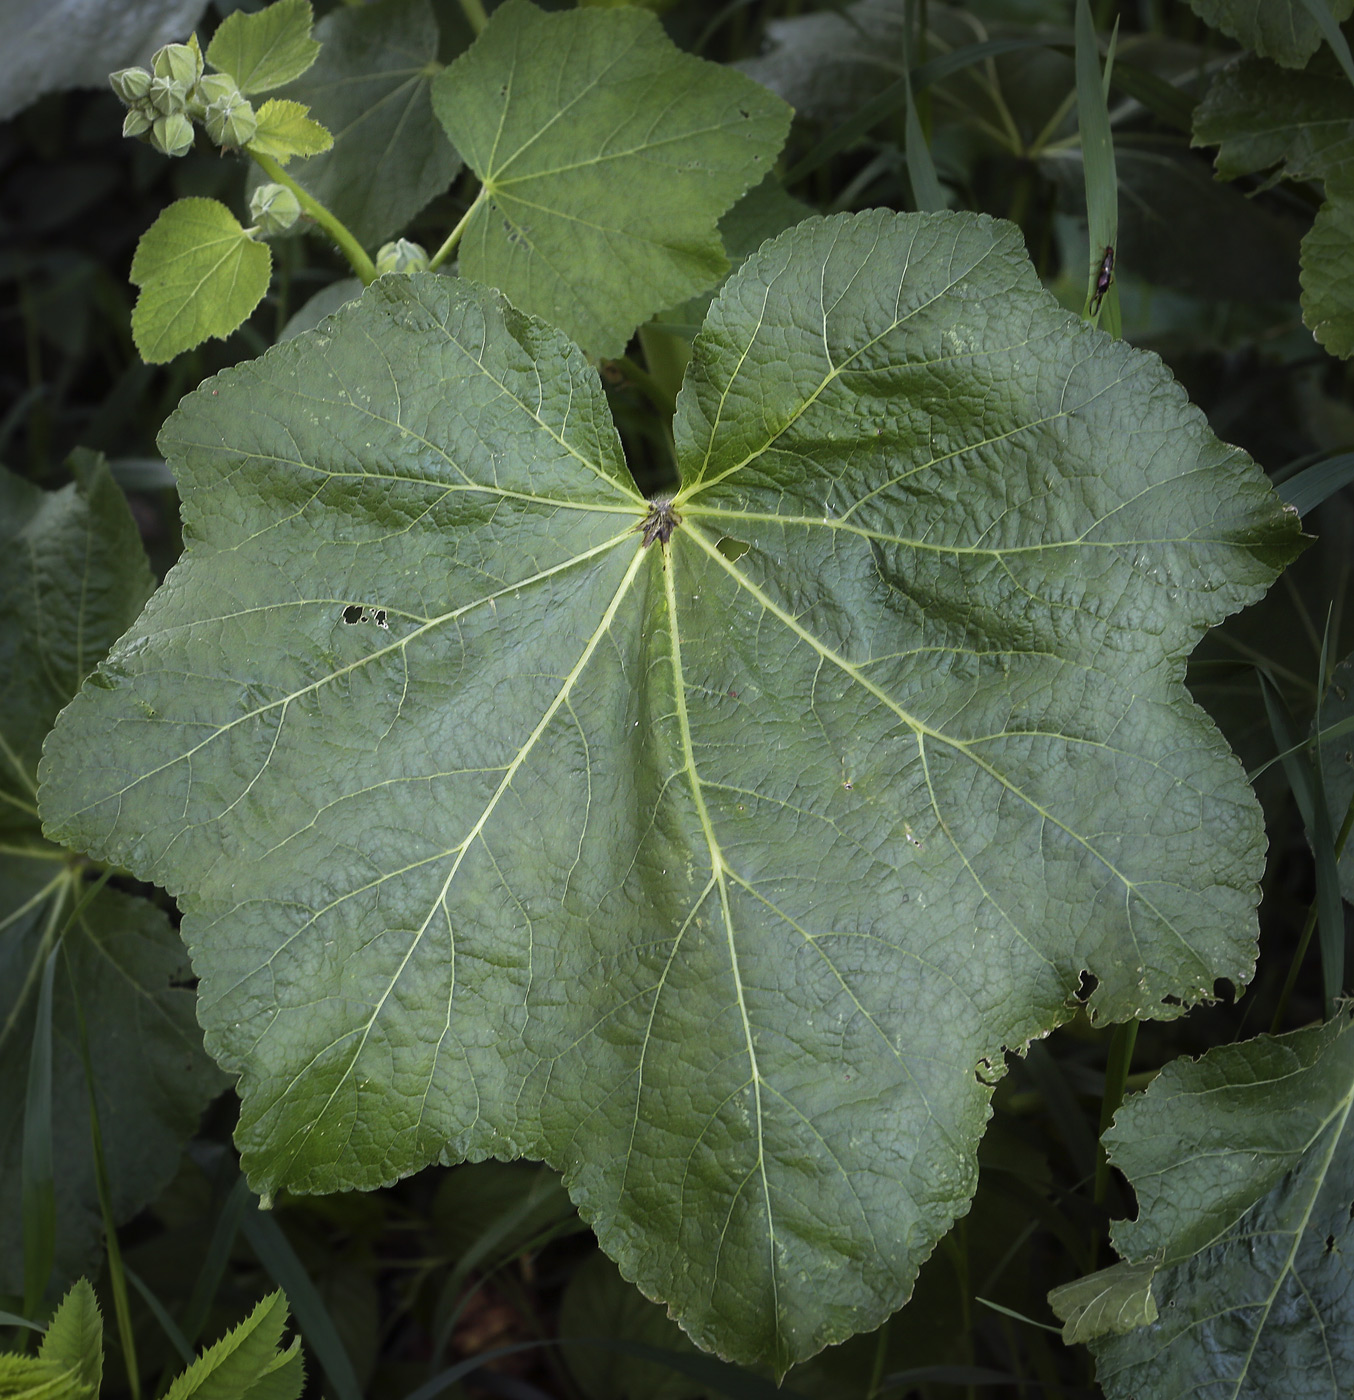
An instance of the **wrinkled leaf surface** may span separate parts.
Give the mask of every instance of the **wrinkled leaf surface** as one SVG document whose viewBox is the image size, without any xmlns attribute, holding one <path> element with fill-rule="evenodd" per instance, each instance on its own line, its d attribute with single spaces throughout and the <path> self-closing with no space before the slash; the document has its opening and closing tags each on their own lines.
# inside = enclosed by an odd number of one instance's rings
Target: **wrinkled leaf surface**
<svg viewBox="0 0 1354 1400">
<path fill-rule="evenodd" d="M 713 305 L 678 406 L 679 492 L 666 507 L 636 495 L 594 371 L 564 336 L 469 283 L 428 275 L 383 279 L 320 328 L 204 384 L 166 425 L 160 442 L 180 481 L 189 546 L 164 587 L 47 744 L 43 812 L 54 834 L 121 861 L 180 896 L 212 1052 L 243 1079 L 239 1142 L 255 1188 L 324 1191 L 386 1183 L 435 1159 L 536 1154 L 555 1165 L 608 1252 L 704 1346 L 780 1368 L 889 1314 L 974 1186 L 974 1155 L 1003 1053 L 1067 1017 L 1086 968 L 1094 1019 L 1168 1015 L 1250 975 L 1263 833 L 1240 767 L 1182 685 L 1184 658 L 1205 626 L 1258 595 L 1297 547 L 1298 527 L 1244 453 L 1219 443 L 1156 359 L 1087 329 L 1041 290 L 1014 228 L 974 216 L 874 214 L 804 222 L 752 256 Z"/>
<path fill-rule="evenodd" d="M 1114 1246 L 1131 1261 L 1155 1257 L 1163 1262 L 1152 1282 L 1159 1320 L 1126 1336 L 1096 1340 L 1097 1375 L 1110 1400 L 1162 1400 L 1173 1396 L 1224 1393 L 1239 1400 L 1267 1400 L 1280 1395 L 1302 1400 L 1337 1400 L 1354 1385 L 1354 1228 L 1354 1139 L 1349 1119 L 1354 1100 L 1354 1033 L 1344 1015 L 1327 1026 L 1215 1048 L 1196 1061 L 1176 1060 L 1142 1094 L 1124 1104 L 1105 1140 L 1112 1161 L 1124 1171 L 1138 1194 L 1139 1218 L 1113 1227 Z"/>
</svg>

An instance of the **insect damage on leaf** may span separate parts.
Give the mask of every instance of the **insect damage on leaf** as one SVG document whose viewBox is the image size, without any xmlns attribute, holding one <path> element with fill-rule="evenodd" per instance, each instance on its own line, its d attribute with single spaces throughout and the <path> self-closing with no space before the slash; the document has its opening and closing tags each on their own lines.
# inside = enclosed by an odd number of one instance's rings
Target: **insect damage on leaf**
<svg viewBox="0 0 1354 1400">
<path fill-rule="evenodd" d="M 667 546 L 674 530 L 680 522 L 680 517 L 674 509 L 671 498 L 658 498 L 652 502 L 649 512 L 637 528 L 642 532 L 644 548 L 650 547 L 655 541 Z"/>
</svg>

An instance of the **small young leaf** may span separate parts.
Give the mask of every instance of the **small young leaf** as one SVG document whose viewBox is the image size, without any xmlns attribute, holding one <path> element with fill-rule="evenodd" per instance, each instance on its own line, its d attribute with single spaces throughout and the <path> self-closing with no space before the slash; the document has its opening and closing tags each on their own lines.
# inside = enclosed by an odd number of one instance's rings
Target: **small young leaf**
<svg viewBox="0 0 1354 1400">
<path fill-rule="evenodd" d="M 39 1348 L 39 1361 L 59 1366 L 70 1378 L 72 1395 L 82 1392 L 98 1396 L 103 1370 L 103 1342 L 102 1319 L 93 1288 L 87 1278 L 81 1277 L 73 1285 L 57 1309 Z"/>
<path fill-rule="evenodd" d="M 278 1348 L 287 1319 L 287 1302 L 280 1290 L 264 1297 L 245 1320 L 206 1350 L 171 1385 L 163 1400 L 278 1400 L 297 1400 L 304 1382 L 303 1363 L 297 1338 L 285 1351 Z"/>
<path fill-rule="evenodd" d="M 1245 47 L 1288 68 L 1302 69 L 1321 45 L 1323 32 L 1303 0 L 1189 0 L 1190 7 L 1205 23 L 1235 39 Z M 1354 0 L 1319 0 L 1341 23 L 1354 13 Z"/>
<path fill-rule="evenodd" d="M 1126 1101 L 1104 1141 L 1138 1194 L 1138 1219 L 1118 1222 L 1111 1233 L 1116 1249 L 1129 1260 L 1154 1260 L 1153 1288 L 1160 1316 L 1150 1327 L 1092 1341 L 1098 1379 L 1110 1400 L 1219 1392 L 1255 1400 L 1326 1400 L 1349 1391 L 1354 1340 L 1347 1260 L 1354 1245 L 1354 1030 L 1345 1012 L 1323 1027 L 1217 1047 L 1198 1060 L 1178 1059 L 1166 1067 L 1145 1093 Z"/>
<path fill-rule="evenodd" d="M 728 268 L 716 223 L 733 202 L 767 173 L 787 133 L 791 112 L 783 102 L 741 74 L 680 52 L 651 13 L 632 8 L 544 13 L 525 0 L 506 0 L 471 49 L 434 80 L 433 105 L 451 140 L 484 184 L 485 198 L 469 222 L 459 251 L 462 274 L 500 289 L 515 305 L 558 326 L 592 355 L 619 356 L 636 325 L 651 315 L 714 285 Z"/>
<path fill-rule="evenodd" d="M 313 19 L 310 0 L 276 0 L 273 4 L 253 14 L 239 9 L 229 14 L 217 30 L 207 51 L 207 60 L 217 69 L 230 75 L 244 94 L 250 95 L 271 90 L 298 78 L 314 63 L 321 45 L 311 37 Z"/>
<path fill-rule="evenodd" d="M 1124 1333 L 1155 1321 L 1159 1313 L 1150 1288 L 1157 1266 L 1153 1260 L 1138 1264 L 1122 1262 L 1052 1290 L 1048 1298 L 1051 1309 L 1064 1324 L 1062 1340 L 1069 1345 L 1088 1342 L 1099 1336 Z"/>
<path fill-rule="evenodd" d="M 307 116 L 309 109 L 301 103 L 279 99 L 270 99 L 257 110 L 257 133 L 248 146 L 272 157 L 285 166 L 293 156 L 311 156 L 329 150 L 333 144 L 333 137 L 327 129 Z"/>
<path fill-rule="evenodd" d="M 226 337 L 245 321 L 265 294 L 271 274 L 271 254 L 266 245 L 251 238 L 226 206 L 215 200 L 194 197 L 177 201 L 164 210 L 138 243 L 130 279 L 141 288 L 132 317 L 133 338 L 140 354 L 148 363 L 164 363 L 205 340 Z"/>
<path fill-rule="evenodd" d="M 1172 1015 L 1251 975 L 1264 844 L 1259 809 L 1235 759 L 1184 688 L 1184 657 L 1204 628 L 1258 596 L 1300 545 L 1299 525 L 1245 454 L 1218 441 L 1158 360 L 1082 325 L 1042 290 L 1015 227 L 970 214 L 873 214 L 805 222 L 762 247 L 720 293 L 697 340 L 674 427 L 682 484 L 673 499 L 643 500 L 633 484 L 596 374 L 566 337 L 466 280 L 425 273 L 380 279 L 321 328 L 200 386 L 159 439 L 180 483 L 188 548 L 156 601 L 62 718 L 44 756 L 43 811 L 55 834 L 181 894 L 212 1050 L 242 1078 L 238 1142 L 256 1190 L 375 1187 L 440 1158 L 532 1155 L 554 1164 L 606 1250 L 704 1346 L 779 1370 L 900 1307 L 933 1244 L 967 1204 L 1002 1053 L 1066 1019 L 1086 968 L 1094 1021 Z"/>
<path fill-rule="evenodd" d="M 291 171 L 294 178 L 338 217 L 366 247 L 373 247 L 406 228 L 412 218 L 449 185 L 462 166 L 434 115 L 429 94 L 433 75 L 437 72 L 438 28 L 429 0 L 375 0 L 367 5 L 338 7 L 315 28 L 323 47 L 315 65 L 284 94 L 309 106 L 311 116 L 335 135 L 332 149 L 298 163 Z"/>
</svg>

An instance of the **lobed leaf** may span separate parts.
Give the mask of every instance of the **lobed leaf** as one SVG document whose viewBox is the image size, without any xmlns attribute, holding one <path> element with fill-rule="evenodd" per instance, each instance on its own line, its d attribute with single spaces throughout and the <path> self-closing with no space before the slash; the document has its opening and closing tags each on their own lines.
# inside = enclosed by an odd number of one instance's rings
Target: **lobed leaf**
<svg viewBox="0 0 1354 1400">
<path fill-rule="evenodd" d="M 65 715 L 45 750 L 42 807 L 50 831 L 179 895 L 212 1053 L 242 1080 L 238 1144 L 257 1190 L 376 1187 L 435 1160 L 533 1155 L 553 1163 L 610 1255 L 703 1346 L 779 1369 L 890 1314 L 974 1187 L 974 1153 L 1003 1056 L 1071 1015 L 1086 970 L 1094 1020 L 1171 1015 L 1250 975 L 1263 840 L 1258 809 L 1236 761 L 1183 686 L 1184 659 L 1203 629 L 1259 594 L 1299 546 L 1298 524 L 1244 453 L 1219 443 L 1157 360 L 1079 325 L 1041 289 L 1014 228 L 978 216 L 873 214 L 807 221 L 762 247 L 726 285 L 697 339 L 675 426 L 682 481 L 672 500 L 644 501 L 630 482 L 597 376 L 563 335 L 471 283 L 429 275 L 382 279 L 317 329 L 205 383 L 166 424 L 160 443 L 180 482 L 188 549 L 132 631 Z"/>
<path fill-rule="evenodd" d="M 271 254 L 266 245 L 251 238 L 227 207 L 216 200 L 195 197 L 178 200 L 163 211 L 139 241 L 130 274 L 132 282 L 141 289 L 132 315 L 132 334 L 138 351 L 148 363 L 164 363 L 209 338 L 222 338 L 232 333 L 248 318 L 266 293 L 271 274 Z"/>
<path fill-rule="evenodd" d="M 631 7 L 544 13 L 525 0 L 506 0 L 474 45 L 434 80 L 432 104 L 449 137 L 482 182 L 484 199 L 469 220 L 459 249 L 462 274 L 500 289 L 518 308 L 556 324 L 593 355 L 618 356 L 639 322 L 714 285 L 728 269 L 716 222 L 737 198 L 766 175 L 787 134 L 791 112 L 785 104 L 743 75 L 678 51 L 653 15 Z"/>
<path fill-rule="evenodd" d="M 1301 69 L 1322 45 L 1322 31 L 1304 0 L 1189 0 L 1190 7 L 1205 23 L 1235 39 L 1245 47 L 1288 68 Z M 1354 0 L 1319 0 L 1332 12 L 1335 19 L 1342 22 L 1354 12 Z"/>
<path fill-rule="evenodd" d="M 1094 1341 L 1098 1378 L 1111 1400 L 1146 1399 L 1219 1390 L 1240 1400 L 1263 1400 L 1277 1395 L 1326 1400 L 1347 1394 L 1354 1377 L 1354 1332 L 1348 1306 L 1354 1164 L 1350 1111 L 1354 1103 L 1354 1034 L 1345 1013 L 1331 1023 L 1287 1035 L 1216 1047 L 1197 1061 L 1177 1060 L 1166 1067 L 1145 1093 L 1126 1102 L 1105 1140 L 1112 1160 L 1125 1172 L 1138 1194 L 1139 1218 L 1113 1227 L 1114 1246 L 1128 1259 L 1160 1258 L 1153 1285 L 1159 1319 L 1125 1336 Z"/>
<path fill-rule="evenodd" d="M 253 13 L 236 10 L 227 15 L 217 30 L 207 50 L 207 60 L 215 68 L 230 75 L 243 93 L 250 95 L 275 89 L 298 78 L 310 68 L 320 51 L 320 44 L 311 37 L 313 18 L 310 0 L 275 0 L 263 9 Z"/>
<path fill-rule="evenodd" d="M 314 67 L 287 88 L 286 95 L 309 106 L 312 117 L 334 134 L 334 148 L 296 164 L 292 176 L 339 218 L 365 246 L 373 247 L 404 228 L 431 199 L 447 188 L 462 166 L 432 111 L 429 90 L 437 70 L 438 28 L 429 0 L 376 0 L 360 7 L 340 6 L 320 22 L 315 31 L 323 46 Z"/>
</svg>

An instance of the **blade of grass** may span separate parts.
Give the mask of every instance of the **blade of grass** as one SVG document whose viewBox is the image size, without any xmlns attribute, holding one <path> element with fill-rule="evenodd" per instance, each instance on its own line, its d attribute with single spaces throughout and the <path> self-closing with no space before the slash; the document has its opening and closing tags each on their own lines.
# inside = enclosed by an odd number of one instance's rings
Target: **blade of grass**
<svg viewBox="0 0 1354 1400">
<path fill-rule="evenodd" d="M 362 1400 L 362 1390 L 351 1360 L 319 1293 L 276 1220 L 249 1201 L 241 1216 L 241 1228 L 261 1263 L 284 1293 L 298 1329 L 328 1379 L 336 1400 Z"/>
<path fill-rule="evenodd" d="M 30 1329 L 41 1334 L 46 1332 L 46 1326 L 7 1311 L 0 1310 L 0 1326 Z"/>
<path fill-rule="evenodd" d="M 1110 1178 L 1110 1169 L 1103 1138 L 1123 1100 L 1139 1023 L 1135 1020 L 1115 1026 L 1113 1033 L 1107 1063 L 1099 1126 L 1095 1172 L 1094 1199 L 1097 1204 L 1104 1205 L 1108 1194 Z"/>
<path fill-rule="evenodd" d="M 906 73 L 895 80 L 821 140 L 785 174 L 783 182 L 787 186 L 804 178 L 839 153 L 852 147 L 872 129 L 904 108 L 908 101 L 909 86 L 914 94 L 955 73 L 992 57 L 1022 49 L 1047 47 L 1043 40 L 1031 38 L 991 40 L 965 46 L 928 62 L 911 75 Z"/>
<path fill-rule="evenodd" d="M 1097 323 L 1104 314 L 1107 332 L 1117 337 L 1121 330 L 1117 291 L 1112 282 L 1093 315 L 1091 309 L 1103 257 L 1118 244 L 1117 171 L 1106 96 L 1108 71 L 1112 71 L 1114 46 L 1111 42 L 1107 74 L 1101 72 L 1098 46 L 1088 0 L 1077 0 L 1075 34 L 1075 63 L 1078 116 L 1084 170 L 1090 263 L 1083 317 Z"/>
<path fill-rule="evenodd" d="M 140 1277 L 131 1268 L 124 1265 L 125 1275 L 147 1306 L 185 1365 L 191 1365 L 195 1359 L 194 1353 L 182 1333 L 160 1301 Z"/>
<path fill-rule="evenodd" d="M 105 1234 L 108 1273 L 131 1400 L 140 1400 L 141 1392 L 139 1367 L 124 1269 L 120 1251 L 98 1109 L 95 1074 L 89 1048 L 86 1023 L 76 987 L 76 979 L 71 974 L 70 985 L 76 1019 L 79 1047 L 87 1094 L 95 1182 Z M 86 892 L 68 921 L 67 929 L 73 926 L 111 875 L 110 869 Z M 64 932 L 61 948 L 65 949 Z"/>
<path fill-rule="evenodd" d="M 233 1186 L 226 1197 L 204 1255 L 184 1317 L 183 1332 L 191 1348 L 196 1344 L 206 1322 L 209 1310 L 225 1271 L 251 1193 L 244 1178 L 237 1175 Z"/>
<path fill-rule="evenodd" d="M 1062 1328 L 1039 1322 L 1017 1311 L 982 1297 L 976 1297 L 976 1301 L 996 1312 L 1040 1330 L 1056 1333 L 1061 1337 L 1062 1333 Z"/>
<path fill-rule="evenodd" d="M 1318 764 L 1292 752 L 1281 761 L 1312 847 L 1316 870 L 1317 926 L 1322 954 L 1323 988 L 1327 1020 L 1334 1014 L 1334 1003 L 1343 982 L 1344 917 L 1331 824 Z M 1296 747 L 1296 726 L 1277 686 L 1262 669 L 1257 667 L 1264 703 L 1276 745 L 1283 751 Z"/>
<path fill-rule="evenodd" d="M 404 1400 L 433 1400 L 459 1381 L 498 1359 L 543 1347 L 568 1346 L 591 1347 L 651 1362 L 698 1381 L 710 1392 L 736 1400 L 806 1400 L 801 1394 L 711 1356 L 695 1353 L 678 1352 L 618 1338 L 590 1337 L 546 1338 L 495 1348 L 449 1367 L 408 1395 Z"/>
<path fill-rule="evenodd" d="M 916 8 L 914 3 L 909 3 L 907 10 L 908 22 L 904 24 L 906 69 L 904 77 L 905 135 L 905 154 L 914 205 L 919 212 L 935 212 L 947 208 L 944 192 L 940 184 L 914 99 L 911 78 L 912 44 L 912 13 Z"/>
<path fill-rule="evenodd" d="M 59 942 L 48 953 L 40 980 L 30 1054 L 23 1129 L 21 1190 L 24 1251 L 24 1288 L 23 1313 L 32 1316 L 39 1312 L 55 1260 L 55 1204 L 52 1135 L 52 1000 Z M 59 900 L 54 900 L 49 930 L 59 908 Z"/>
<path fill-rule="evenodd" d="M 1278 484 L 1275 489 L 1283 501 L 1304 515 L 1354 480 L 1354 451 L 1333 456 L 1309 466 Z"/>
<path fill-rule="evenodd" d="M 1271 1034 L 1280 1034 L 1289 1002 L 1314 931 L 1318 915 L 1318 904 L 1314 901 L 1310 906 L 1301 936 L 1292 958 L 1270 1027 Z M 1354 796 L 1352 796 L 1336 838 L 1334 848 L 1337 864 L 1342 856 L 1354 825 Z"/>
<path fill-rule="evenodd" d="M 1354 60 L 1348 43 L 1325 0 L 1301 0 L 1320 28 L 1325 39 L 1350 82 L 1354 84 Z"/>
</svg>

